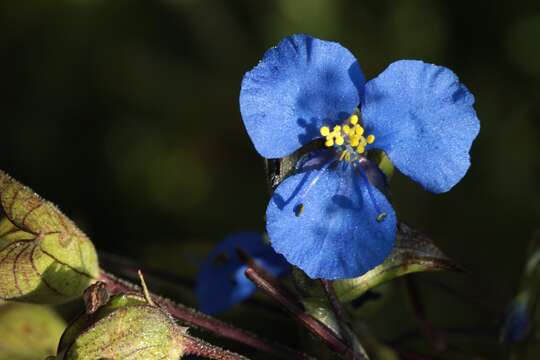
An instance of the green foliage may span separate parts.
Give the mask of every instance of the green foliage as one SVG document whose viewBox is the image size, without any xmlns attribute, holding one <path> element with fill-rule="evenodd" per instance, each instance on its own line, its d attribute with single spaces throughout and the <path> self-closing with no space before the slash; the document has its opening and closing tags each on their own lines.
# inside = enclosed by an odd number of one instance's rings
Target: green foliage
<svg viewBox="0 0 540 360">
<path fill-rule="evenodd" d="M 0 306 L 0 360 L 31 360 L 42 359 L 47 356 L 54 354 L 60 337 L 66 325 L 62 318 L 51 309 L 47 307 L 33 304 L 7 303 Z"/>
<path fill-rule="evenodd" d="M 42 199 L 30 189 L 24 186 L 0 170 L 0 259 L 0 299 L 49 304 L 64 303 L 81 295 L 85 288 L 95 280 L 100 273 L 95 249 L 91 241 L 64 215 L 51 203 Z"/>
</svg>

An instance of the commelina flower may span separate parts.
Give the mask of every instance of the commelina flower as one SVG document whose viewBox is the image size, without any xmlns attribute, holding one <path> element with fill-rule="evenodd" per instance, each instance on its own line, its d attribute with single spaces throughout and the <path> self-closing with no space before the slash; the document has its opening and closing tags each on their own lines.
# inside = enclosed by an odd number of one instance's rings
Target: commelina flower
<svg viewBox="0 0 540 360">
<path fill-rule="evenodd" d="M 508 308 L 500 331 L 500 338 L 501 342 L 509 344 L 521 341 L 528 335 L 531 327 L 530 317 L 528 308 L 529 296 L 525 293 L 520 293 L 513 301 Z"/>
<path fill-rule="evenodd" d="M 453 72 L 447 68 L 414 60 L 402 60 L 393 63 L 377 77 L 367 82 L 355 57 L 338 43 L 320 40 L 306 35 L 294 35 L 284 39 L 275 47 L 268 50 L 260 63 L 244 75 L 240 95 L 240 109 L 244 124 L 257 151 L 265 158 L 280 158 L 291 154 L 313 140 L 322 139 L 325 149 L 313 153 L 298 165 L 295 173 L 284 180 L 276 189 L 267 208 L 267 230 L 274 249 L 313 278 L 337 279 L 359 276 L 381 263 L 392 250 L 396 231 L 396 215 L 389 202 L 373 182 L 376 177 L 367 155 L 373 149 L 383 150 L 399 170 L 431 192 L 438 193 L 449 191 L 464 175 L 470 166 L 469 153 L 472 143 L 479 131 L 479 122 L 473 108 L 474 98 Z"/>
<path fill-rule="evenodd" d="M 290 266 L 284 258 L 273 250 L 271 246 L 264 243 L 261 235 L 255 232 L 242 232 L 229 235 L 213 249 L 202 263 L 197 277 L 196 288 L 196 294 L 200 309 L 205 313 L 214 314 L 219 313 L 248 298 L 255 292 L 256 287 L 244 274 L 247 267 L 243 261 L 238 257 L 238 250 L 243 252 L 260 266 L 276 277 L 286 274 L 290 270 Z"/>
</svg>

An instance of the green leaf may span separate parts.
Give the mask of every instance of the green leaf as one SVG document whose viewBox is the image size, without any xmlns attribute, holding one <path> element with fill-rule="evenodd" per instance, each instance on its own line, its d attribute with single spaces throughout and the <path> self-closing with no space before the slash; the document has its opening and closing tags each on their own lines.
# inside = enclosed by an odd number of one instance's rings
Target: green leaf
<svg viewBox="0 0 540 360">
<path fill-rule="evenodd" d="M 96 251 L 92 243 L 86 235 L 51 203 L 41 198 L 30 189 L 24 186 L 0 170 L 0 299 L 49 304 L 63 303 L 80 296 L 86 287 L 97 279 L 99 273 L 99 269 Z"/>
<path fill-rule="evenodd" d="M 351 301 L 364 293 L 368 290 L 394 278 L 415 272 L 448 270 L 455 271 L 461 271 L 462 269 L 435 246 L 431 240 L 419 232 L 414 230 L 404 223 L 399 223 L 398 226 L 395 246 L 388 258 L 380 265 L 360 277 L 335 281 L 334 284 L 337 295 L 342 301 Z"/>
<path fill-rule="evenodd" d="M 58 341 L 66 325 L 62 318 L 51 309 L 45 306 L 31 304 L 13 303 L 8 303 L 0 306 L 0 360 L 31 360 L 42 359 L 55 353 Z"/>
</svg>

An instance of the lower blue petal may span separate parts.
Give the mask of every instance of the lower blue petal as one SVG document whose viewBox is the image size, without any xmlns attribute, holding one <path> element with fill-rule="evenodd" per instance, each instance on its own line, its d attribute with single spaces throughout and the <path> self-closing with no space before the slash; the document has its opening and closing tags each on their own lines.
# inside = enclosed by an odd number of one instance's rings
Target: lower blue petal
<svg viewBox="0 0 540 360">
<path fill-rule="evenodd" d="M 358 169 L 344 162 L 335 163 L 331 166 L 327 166 L 320 169 L 311 169 L 291 176 L 283 181 L 276 190 L 267 208 L 267 231 L 275 250 L 284 255 L 289 262 L 299 267 L 312 278 L 339 279 L 360 276 L 383 262 L 390 252 L 394 244 L 396 229 L 396 217 L 393 209 L 385 197 L 373 186 L 368 183 L 365 175 Z"/>
<path fill-rule="evenodd" d="M 197 278 L 196 289 L 196 294 L 200 310 L 209 314 L 217 314 L 250 297 L 256 290 L 255 285 L 243 275 L 247 267 L 238 257 L 236 250 L 240 250 L 253 259 L 262 267 L 273 275 L 278 276 L 285 274 L 291 267 L 282 256 L 278 254 L 268 245 L 264 243 L 260 234 L 253 232 L 235 233 L 227 237 L 214 248 L 201 265 Z"/>
<path fill-rule="evenodd" d="M 412 60 L 402 60 L 392 64 L 376 78 L 366 83 L 364 100 L 361 109 L 363 123 L 368 133 L 373 133 L 376 139 L 372 147 L 384 150 L 395 165 L 401 172 L 418 182 L 427 190 L 438 193 L 447 191 L 460 181 L 470 166 L 469 152 L 473 141 L 479 133 L 480 124 L 473 107 L 474 97 L 451 70 L 443 67 Z"/>
<path fill-rule="evenodd" d="M 278 158 L 291 154 L 303 145 L 320 136 L 319 129 L 323 124 L 331 126 L 340 123 L 351 114 L 360 102 L 365 80 L 360 68 L 354 56 L 338 43 L 322 40 L 305 35 L 298 34 L 285 38 L 275 47 L 266 52 L 261 62 L 244 76 L 241 87 L 240 98 L 240 111 L 247 131 L 257 151 L 265 158 Z"/>
</svg>

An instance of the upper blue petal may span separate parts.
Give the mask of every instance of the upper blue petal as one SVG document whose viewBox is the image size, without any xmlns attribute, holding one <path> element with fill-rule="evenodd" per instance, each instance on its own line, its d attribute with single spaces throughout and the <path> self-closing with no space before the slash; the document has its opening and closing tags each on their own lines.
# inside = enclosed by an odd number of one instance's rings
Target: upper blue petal
<svg viewBox="0 0 540 360">
<path fill-rule="evenodd" d="M 256 289 L 254 284 L 244 276 L 246 265 L 238 258 L 237 249 L 241 250 L 257 262 L 261 266 L 275 276 L 283 275 L 291 267 L 284 258 L 278 254 L 268 245 L 264 243 L 260 234 L 253 232 L 237 233 L 229 236 L 219 243 L 207 257 L 202 264 L 197 277 L 196 292 L 200 310 L 210 314 L 215 314 L 223 311 L 251 296 Z"/>
<path fill-rule="evenodd" d="M 267 208 L 267 231 L 275 250 L 284 255 L 289 262 L 299 267 L 312 278 L 337 279 L 360 276 L 381 263 L 389 254 L 394 244 L 396 229 L 396 216 L 387 199 L 373 186 L 368 183 L 365 174 L 345 162 L 335 163 L 331 166 L 320 169 L 310 169 L 288 177 L 277 188 Z M 381 222 L 382 213 L 387 215 Z"/>
<path fill-rule="evenodd" d="M 258 152 L 265 158 L 279 158 L 290 154 L 308 142 L 320 136 L 319 130 L 322 125 L 335 125 L 351 114 L 360 103 L 365 80 L 362 72 L 354 56 L 338 43 L 325 41 L 305 35 L 299 34 L 284 38 L 276 47 L 268 50 L 259 64 L 245 75 L 242 82 L 240 96 L 240 110 L 247 131 Z"/>
<path fill-rule="evenodd" d="M 412 60 L 402 60 L 392 64 L 376 78 L 366 83 L 364 99 L 361 109 L 363 123 L 368 133 L 373 133 L 376 139 L 372 147 L 383 149 L 398 169 L 430 191 L 437 193 L 448 191 L 452 187 L 464 176 L 470 165 L 469 152 L 473 141 L 479 132 L 480 124 L 473 107 L 474 97 L 451 70 L 443 67 Z"/>
</svg>

